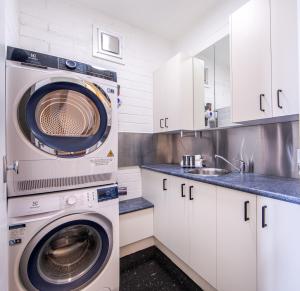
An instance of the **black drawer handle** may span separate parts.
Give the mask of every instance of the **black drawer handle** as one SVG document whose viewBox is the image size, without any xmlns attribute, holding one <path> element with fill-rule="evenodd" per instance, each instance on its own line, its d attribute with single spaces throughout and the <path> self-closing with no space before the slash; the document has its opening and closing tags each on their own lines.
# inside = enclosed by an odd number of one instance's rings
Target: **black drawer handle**
<svg viewBox="0 0 300 291">
<path fill-rule="evenodd" d="M 160 128 L 164 128 L 162 124 L 163 120 L 164 119 L 160 119 Z"/>
<path fill-rule="evenodd" d="M 187 196 L 185 195 L 184 194 L 184 188 L 185 184 L 181 184 L 181 197 L 183 197 L 183 198 Z"/>
<path fill-rule="evenodd" d="M 277 91 L 277 102 L 278 108 L 282 109 L 283 107 L 280 103 L 280 93 L 282 93 L 282 91 L 283 90 L 279 89 Z"/>
<path fill-rule="evenodd" d="M 260 111 L 265 112 L 265 110 L 262 105 L 262 99 L 265 95 L 264 94 L 260 94 Z"/>
<path fill-rule="evenodd" d="M 262 228 L 263 228 L 267 227 L 266 220 L 266 210 L 267 206 L 263 206 L 262 209 Z"/>
<path fill-rule="evenodd" d="M 249 201 L 245 201 L 244 204 L 244 221 L 249 221 L 250 219 L 248 216 L 248 206 L 250 202 Z"/>
<path fill-rule="evenodd" d="M 166 191 L 167 190 L 166 185 L 166 183 L 167 179 L 163 179 L 163 191 Z"/>
<path fill-rule="evenodd" d="M 168 128 L 168 122 L 167 124 L 168 118 L 165 118 L 165 127 Z"/>
<path fill-rule="evenodd" d="M 195 186 L 190 186 L 189 189 L 189 198 L 190 200 L 194 200 L 194 198 L 192 196 L 192 190 L 194 187 Z"/>
</svg>

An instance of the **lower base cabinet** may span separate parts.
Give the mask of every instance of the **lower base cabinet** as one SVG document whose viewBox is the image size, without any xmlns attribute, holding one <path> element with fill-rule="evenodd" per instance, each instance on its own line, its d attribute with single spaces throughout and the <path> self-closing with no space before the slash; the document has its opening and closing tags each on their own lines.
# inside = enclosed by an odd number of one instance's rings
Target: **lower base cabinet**
<svg viewBox="0 0 300 291">
<path fill-rule="evenodd" d="M 216 288 L 217 284 L 217 234 L 216 229 L 217 223 L 216 219 L 217 217 L 216 212 L 217 194 L 216 187 L 205 183 L 193 182 L 195 183 L 189 183 L 187 188 L 188 194 L 192 200 L 189 200 L 188 210 L 189 216 L 189 240 L 190 258 L 189 263 L 190 267 L 209 283 L 211 285 Z"/>
<path fill-rule="evenodd" d="M 257 277 L 257 291 L 300 291 L 300 205 L 290 203 L 263 197 L 257 197 Z"/>
<path fill-rule="evenodd" d="M 142 174 L 143 196 L 154 204 L 154 236 L 184 262 L 188 265 L 204 279 L 214 287 L 216 287 L 216 187 L 211 185 L 206 184 L 171 176 L 143 170 Z"/>
<path fill-rule="evenodd" d="M 256 197 L 255 195 L 219 187 L 217 189 L 217 289 L 220 291 L 256 291 Z"/>
<path fill-rule="evenodd" d="M 154 236 L 204 279 L 219 291 L 300 291 L 300 205 L 290 203 L 216 186 L 146 170 L 142 170 L 143 196 L 154 204 Z"/>
</svg>

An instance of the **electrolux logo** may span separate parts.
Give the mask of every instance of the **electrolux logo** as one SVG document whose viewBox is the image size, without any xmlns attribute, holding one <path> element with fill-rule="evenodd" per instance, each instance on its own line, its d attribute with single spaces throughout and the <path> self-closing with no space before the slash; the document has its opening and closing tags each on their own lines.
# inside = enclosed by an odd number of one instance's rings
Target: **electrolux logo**
<svg viewBox="0 0 300 291">
<path fill-rule="evenodd" d="M 32 52 L 31 51 L 29 58 L 33 60 L 37 60 L 37 54 Z"/>
<path fill-rule="evenodd" d="M 39 208 L 40 207 L 39 202 L 38 200 L 34 200 L 34 202 L 33 200 L 30 208 Z"/>
</svg>

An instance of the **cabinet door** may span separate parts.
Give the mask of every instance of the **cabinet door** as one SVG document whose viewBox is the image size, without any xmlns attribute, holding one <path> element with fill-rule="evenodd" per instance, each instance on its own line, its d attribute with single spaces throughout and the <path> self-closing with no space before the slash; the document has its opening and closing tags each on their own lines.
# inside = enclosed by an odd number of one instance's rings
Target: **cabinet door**
<svg viewBox="0 0 300 291">
<path fill-rule="evenodd" d="M 169 72 L 171 69 L 171 67 L 175 67 L 174 60 L 173 62 L 168 62 L 159 68 L 154 74 L 154 109 L 153 111 L 154 129 L 155 132 L 162 132 L 167 131 L 168 125 L 168 97 L 171 93 L 171 89 L 169 85 L 171 76 Z"/>
<path fill-rule="evenodd" d="M 169 60 L 158 69 L 154 74 L 154 128 L 155 132 L 159 132 L 181 130 L 194 130 L 194 95 L 197 100 L 197 105 L 202 106 L 200 98 L 204 99 L 204 86 L 201 87 L 201 77 L 203 80 L 203 76 L 199 71 L 201 68 L 201 63 L 196 63 L 197 74 L 194 73 L 194 65 L 195 61 L 190 57 L 182 53 L 179 53 Z M 194 77 L 199 77 L 199 82 L 194 89 Z M 203 106 L 200 112 L 204 115 Z"/>
<path fill-rule="evenodd" d="M 271 82 L 271 62 L 270 39 L 270 9 L 269 0 L 251 0 L 231 15 L 231 60 L 232 94 L 232 116 L 233 122 L 241 122 L 272 117 Z"/>
<path fill-rule="evenodd" d="M 159 107 L 159 102 L 161 94 L 161 70 L 158 70 L 154 72 L 153 77 L 153 92 L 154 90 L 153 97 L 153 104 L 154 108 L 153 113 L 153 120 L 154 132 L 162 132 L 163 130 L 163 126 L 161 122 L 162 109 L 160 105 Z"/>
<path fill-rule="evenodd" d="M 189 249 L 188 248 L 188 215 L 187 204 L 188 200 L 187 189 L 187 180 L 175 177 L 172 177 L 172 184 L 169 192 L 167 197 L 168 217 L 170 223 L 168 225 L 168 236 L 167 247 L 175 254 L 181 259 L 188 264 Z"/>
<path fill-rule="evenodd" d="M 218 187 L 217 190 L 217 287 L 218 291 L 256 291 L 256 197 L 255 195 Z"/>
<path fill-rule="evenodd" d="M 190 265 L 197 273 L 214 287 L 216 288 L 217 272 L 216 259 L 216 247 L 217 241 L 216 234 L 217 236 L 216 229 L 217 226 L 216 221 L 217 217 L 216 212 L 217 201 L 216 187 L 211 185 L 195 182 L 189 182 L 187 191 L 191 192 L 191 197 L 188 197 L 189 228 L 190 254 Z"/>
<path fill-rule="evenodd" d="M 154 172 L 145 170 L 142 170 L 142 178 L 143 196 L 148 200 L 154 204 L 154 236 L 164 244 L 166 244 L 168 240 L 169 233 L 168 218 L 168 208 L 166 202 L 169 186 L 171 185 L 170 176 L 159 173 Z"/>
<path fill-rule="evenodd" d="M 263 197 L 257 197 L 257 215 L 258 221 L 257 225 L 258 229 L 257 234 L 257 257 L 258 291 L 300 291 L 300 285 L 299 274 L 300 266 L 300 253 L 299 249 L 300 243 L 300 232 L 299 228 L 300 214 L 300 205 L 293 204 Z"/>
<path fill-rule="evenodd" d="M 297 33 L 297 0 L 271 0 L 271 37 L 272 59 L 272 88 L 273 110 L 274 116 L 278 116 L 296 114 L 299 112 L 298 107 L 298 86 L 299 82 L 298 77 L 298 56 Z"/>
</svg>

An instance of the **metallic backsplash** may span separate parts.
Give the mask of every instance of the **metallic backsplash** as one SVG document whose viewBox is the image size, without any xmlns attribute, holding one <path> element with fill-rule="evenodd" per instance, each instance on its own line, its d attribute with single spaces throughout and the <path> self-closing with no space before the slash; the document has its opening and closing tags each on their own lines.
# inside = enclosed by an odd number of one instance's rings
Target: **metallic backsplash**
<svg viewBox="0 0 300 291">
<path fill-rule="evenodd" d="M 196 137 L 192 136 L 181 137 L 180 134 L 153 134 L 131 133 L 119 133 L 119 167 L 132 166 L 153 163 L 179 163 L 183 154 L 202 154 L 206 161 L 206 165 L 210 167 L 229 167 L 220 160 L 215 161 L 214 156 L 216 154 L 222 155 L 231 161 L 236 161 L 242 159 L 248 162 L 252 160 L 254 167 L 254 172 L 262 174 L 299 178 L 297 169 L 296 156 L 296 150 L 298 147 L 298 121 L 290 122 L 278 123 L 263 125 L 231 128 L 208 131 L 204 131 Z"/>
</svg>

